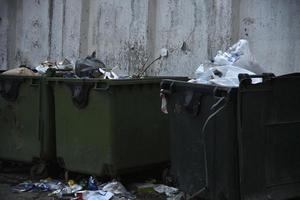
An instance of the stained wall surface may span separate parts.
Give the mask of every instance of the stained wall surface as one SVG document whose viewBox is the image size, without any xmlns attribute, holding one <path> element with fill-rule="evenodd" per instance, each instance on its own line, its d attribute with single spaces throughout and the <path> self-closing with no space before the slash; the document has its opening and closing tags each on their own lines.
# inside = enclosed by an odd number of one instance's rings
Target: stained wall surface
<svg viewBox="0 0 300 200">
<path fill-rule="evenodd" d="M 59 60 L 65 57 L 73 61 L 96 51 L 98 56 L 107 66 L 116 67 L 119 74 L 130 75 L 137 72 L 148 60 L 148 64 L 159 56 L 162 48 L 168 49 L 168 56 L 157 61 L 148 71 L 148 75 L 185 75 L 192 76 L 197 66 L 206 60 L 211 60 L 219 49 L 224 50 L 240 38 L 247 38 L 258 61 L 266 71 L 272 71 L 278 74 L 299 71 L 300 35 L 300 1 L 296 0 L 194 0 L 0 0 L 0 68 L 4 69 L 17 67 L 21 64 L 26 64 L 31 67 L 37 66 L 43 60 Z"/>
</svg>

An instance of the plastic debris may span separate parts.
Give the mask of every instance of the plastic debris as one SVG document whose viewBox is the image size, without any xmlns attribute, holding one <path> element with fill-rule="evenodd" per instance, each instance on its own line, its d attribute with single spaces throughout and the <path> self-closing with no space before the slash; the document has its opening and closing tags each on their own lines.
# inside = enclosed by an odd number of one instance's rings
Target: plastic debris
<svg viewBox="0 0 300 200">
<path fill-rule="evenodd" d="M 185 193 L 181 192 L 180 193 L 173 195 L 169 197 L 167 197 L 167 200 L 183 200 L 184 198 L 184 194 Z"/>
<path fill-rule="evenodd" d="M 50 194 L 48 195 L 50 196 L 57 195 L 55 196 L 61 197 L 65 195 L 73 194 L 83 189 L 82 186 L 78 185 L 79 184 L 75 184 L 71 186 L 65 186 L 60 189 L 54 191 Z"/>
<path fill-rule="evenodd" d="M 97 185 L 97 181 L 94 177 L 90 176 L 88 180 L 85 179 L 84 184 L 87 182 L 86 187 L 84 187 L 78 184 L 73 180 L 70 180 L 65 183 L 57 180 L 47 179 L 34 183 L 30 181 L 25 182 L 11 188 L 15 192 L 27 192 L 31 191 L 38 192 L 49 192 L 48 196 L 54 196 L 60 199 L 64 199 L 66 198 L 75 200 L 127 200 L 136 199 L 136 196 L 129 192 L 121 183 L 117 181 L 113 181 L 99 185 Z M 137 183 L 132 185 L 139 196 L 143 193 L 143 195 L 158 195 L 162 197 L 165 196 L 167 200 L 182 200 L 184 195 L 176 188 L 154 183 L 155 182 Z M 79 181 L 83 183 L 83 180 Z"/>
<path fill-rule="evenodd" d="M 94 51 L 91 56 L 87 56 L 86 58 L 77 60 L 74 67 L 71 61 L 66 58 L 61 61 L 57 62 L 45 61 L 36 67 L 35 68 L 35 72 L 29 68 L 25 67 L 21 67 L 9 70 L 2 73 L 4 75 L 29 76 L 33 76 L 44 75 L 51 77 L 77 78 L 89 78 L 112 79 L 121 79 L 113 70 L 117 68 L 110 69 L 106 67 L 104 63 L 96 58 L 96 54 Z"/>
<path fill-rule="evenodd" d="M 138 183 L 140 184 L 135 184 L 134 187 L 134 189 L 136 192 L 143 193 L 155 192 L 155 190 L 153 189 L 155 185 L 152 183 Z"/>
<path fill-rule="evenodd" d="M 130 199 L 134 199 L 134 196 L 126 190 L 126 189 L 120 182 L 116 181 L 112 181 L 112 182 L 107 183 L 100 186 L 100 189 L 104 191 L 113 193 L 114 194 L 114 198 L 112 199 L 123 199 L 121 198 Z"/>
<path fill-rule="evenodd" d="M 57 180 L 49 179 L 45 179 L 47 180 L 41 180 L 40 183 L 42 183 L 46 185 L 47 185 L 47 186 L 50 192 L 51 191 L 57 190 L 59 189 L 65 186 L 64 185 L 62 182 L 61 182 Z"/>
<path fill-rule="evenodd" d="M 140 194 L 143 193 L 147 193 L 150 195 L 157 193 L 162 196 L 165 196 L 167 200 L 182 200 L 184 196 L 184 193 L 179 191 L 179 189 L 160 184 L 146 183 L 139 183 L 141 184 L 136 184 L 134 185 L 135 189 L 136 192 Z"/>
<path fill-rule="evenodd" d="M 196 83 L 215 85 L 230 87 L 238 87 L 239 83 L 238 74 L 245 74 L 254 75 L 257 73 L 264 73 L 263 69 L 258 65 L 255 59 L 250 50 L 248 40 L 240 40 L 226 51 L 227 52 L 218 51 L 218 54 L 214 57 L 213 63 L 208 63 L 202 64 L 196 69 L 195 74 L 196 78 L 189 81 L 189 82 Z M 251 81 L 255 84 L 261 82 L 261 78 L 256 78 Z"/>
<path fill-rule="evenodd" d="M 35 68 L 39 74 L 45 74 L 48 69 L 51 68 L 56 68 L 56 64 L 52 62 L 48 61 L 45 61 L 43 62 L 38 66 Z"/>
<path fill-rule="evenodd" d="M 98 187 L 95 179 L 91 176 L 90 175 L 88 182 L 87 190 L 88 188 L 88 190 L 92 190 L 93 191 L 98 190 Z"/>
<path fill-rule="evenodd" d="M 73 71 L 73 65 L 69 60 L 65 58 L 65 59 L 57 63 L 56 62 L 46 61 L 42 62 L 40 65 L 35 68 L 37 72 L 41 75 L 47 74 L 48 70 L 68 72 Z"/>
<path fill-rule="evenodd" d="M 253 72 L 257 74 L 260 74 L 264 72 L 264 71 L 257 62 L 254 57 L 250 49 L 249 43 L 246 39 L 241 39 L 227 50 L 226 52 L 218 51 L 218 53 L 215 57 L 214 59 L 214 63 L 216 66 L 231 65 L 246 69 Z"/>
<path fill-rule="evenodd" d="M 164 185 L 156 185 L 155 187 L 154 185 L 154 190 L 159 193 L 162 194 L 164 194 L 168 196 L 169 197 L 176 195 L 179 191 L 177 188 L 171 187 Z"/>
<path fill-rule="evenodd" d="M 229 87 L 237 87 L 239 86 L 239 82 L 238 75 L 241 74 L 245 74 L 254 75 L 256 74 L 252 72 L 245 69 L 229 65 L 224 65 L 226 66 L 222 66 L 212 67 L 200 74 L 198 78 L 194 80 L 190 80 L 189 82 L 194 82 L 204 84 L 211 84 Z M 261 78 L 254 78 L 253 80 L 252 78 L 252 83 L 256 84 L 257 83 L 261 82 Z"/>
<path fill-rule="evenodd" d="M 103 62 L 97 59 L 96 58 L 96 52 L 93 52 L 91 56 L 87 56 L 86 58 L 77 60 L 75 64 L 75 73 L 77 77 L 86 78 L 92 78 L 111 79 L 119 79 L 119 75 L 118 77 L 117 74 L 112 71 L 114 69 L 109 70 L 104 64 Z"/>
<path fill-rule="evenodd" d="M 104 191 L 106 191 L 111 192 L 115 194 L 119 194 L 128 193 L 128 192 L 124 186 L 119 182 L 118 181 L 115 181 L 108 183 L 103 186 L 102 189 Z"/>
<path fill-rule="evenodd" d="M 99 71 L 99 67 L 100 68 L 103 70 L 107 69 L 106 68 L 103 62 L 97 59 L 96 58 L 96 52 L 93 52 L 91 56 L 87 56 L 86 58 L 77 60 L 75 64 L 75 73 L 78 77 L 93 78 L 98 78 L 102 76 L 104 74 Z"/>
<path fill-rule="evenodd" d="M 56 66 L 57 66 L 58 69 L 63 70 L 72 70 L 74 68 L 72 63 L 67 59 L 66 58 L 62 61 L 58 62 Z"/>
<path fill-rule="evenodd" d="M 47 192 L 57 190 L 63 188 L 64 186 L 61 182 L 54 180 L 41 180 L 40 182 L 32 183 L 31 181 L 18 184 L 18 185 L 12 187 L 12 191 L 17 192 L 26 192 L 30 191 L 43 192 Z"/>
<path fill-rule="evenodd" d="M 103 77 L 101 78 L 106 79 L 119 79 L 119 77 L 112 71 L 106 71 L 100 68 L 99 69 L 98 68 L 99 72 L 103 74 Z"/>
<path fill-rule="evenodd" d="M 32 190 L 34 188 L 34 184 L 31 182 L 23 182 L 25 183 L 21 183 L 15 186 L 14 186 L 11 188 L 13 192 L 26 192 Z"/>
</svg>

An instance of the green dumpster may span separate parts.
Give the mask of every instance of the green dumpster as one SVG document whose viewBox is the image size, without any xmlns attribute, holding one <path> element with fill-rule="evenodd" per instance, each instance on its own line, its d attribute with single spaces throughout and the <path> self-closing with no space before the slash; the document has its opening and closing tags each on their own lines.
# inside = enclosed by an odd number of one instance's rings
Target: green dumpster
<svg viewBox="0 0 300 200">
<path fill-rule="evenodd" d="M 55 160 L 55 139 L 53 123 L 53 113 L 51 113 L 53 102 L 51 102 L 51 92 L 47 89 L 49 88 L 42 77 L 14 76 L 0 75 L 0 128 L 1 132 L 0 137 L 0 159 L 3 161 L 14 161 L 34 164 L 38 165 L 43 164 L 46 162 Z M 33 173 L 35 168 L 31 168 Z M 39 168 L 40 172 L 44 171 Z"/>
<path fill-rule="evenodd" d="M 169 128 L 167 116 L 160 111 L 160 102 L 159 89 L 161 79 L 166 77 L 159 78 L 130 79 L 118 80 L 85 79 L 65 78 L 49 78 L 48 81 L 53 85 L 55 102 L 55 114 L 57 155 L 59 163 L 65 170 L 70 171 L 101 176 L 104 175 L 118 175 L 169 161 Z"/>
</svg>

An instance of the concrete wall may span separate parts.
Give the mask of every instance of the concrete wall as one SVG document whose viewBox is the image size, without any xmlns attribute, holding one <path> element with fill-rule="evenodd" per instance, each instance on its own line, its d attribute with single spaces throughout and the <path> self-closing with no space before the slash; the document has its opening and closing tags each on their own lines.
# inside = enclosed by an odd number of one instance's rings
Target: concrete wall
<svg viewBox="0 0 300 200">
<path fill-rule="evenodd" d="M 278 74 L 300 71 L 300 0 L 241 0 L 240 7 L 240 37 L 248 39 L 258 62 L 268 71 Z"/>
<path fill-rule="evenodd" d="M 295 0 L 168 0 L 0 0 L 0 67 L 3 69 L 16 67 L 21 64 L 35 66 L 45 59 L 58 60 L 66 57 L 74 61 L 79 57 L 84 57 L 96 50 L 97 56 L 107 65 L 113 67 L 118 66 L 118 73 L 126 75 L 135 73 L 146 61 L 150 62 L 159 56 L 161 48 L 168 48 L 169 56 L 158 61 L 147 72 L 151 75 L 192 75 L 199 64 L 213 57 L 218 49 L 224 50 L 241 37 L 248 39 L 257 59 L 267 71 L 273 71 L 277 73 L 285 73 L 300 70 L 297 64 L 299 60 L 300 23 L 298 19 L 300 15 L 300 1 Z"/>
</svg>

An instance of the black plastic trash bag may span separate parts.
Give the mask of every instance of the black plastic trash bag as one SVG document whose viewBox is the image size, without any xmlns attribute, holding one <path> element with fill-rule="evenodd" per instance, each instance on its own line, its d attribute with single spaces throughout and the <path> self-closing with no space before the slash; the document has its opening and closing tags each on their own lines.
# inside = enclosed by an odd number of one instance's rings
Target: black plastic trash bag
<svg viewBox="0 0 300 200">
<path fill-rule="evenodd" d="M 82 59 L 76 61 L 75 66 L 75 74 L 79 77 L 100 78 L 99 77 L 103 75 L 104 74 L 100 72 L 99 69 L 100 68 L 105 70 L 106 68 L 103 62 L 97 59 L 96 58 L 96 52 L 93 52 L 91 56 L 87 56 L 86 58 Z"/>
</svg>

